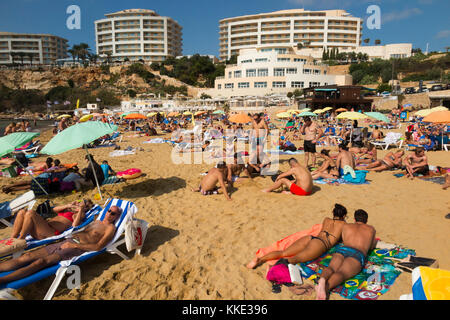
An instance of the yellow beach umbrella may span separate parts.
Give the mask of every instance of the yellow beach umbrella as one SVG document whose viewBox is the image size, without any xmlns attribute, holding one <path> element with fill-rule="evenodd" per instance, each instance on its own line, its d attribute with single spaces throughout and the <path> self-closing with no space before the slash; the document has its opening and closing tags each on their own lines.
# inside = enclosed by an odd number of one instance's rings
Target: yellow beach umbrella
<svg viewBox="0 0 450 320">
<path fill-rule="evenodd" d="M 80 118 L 79 122 L 85 122 L 93 118 L 93 115 L 91 114 L 87 115 L 86 115 Z"/>
<path fill-rule="evenodd" d="M 68 118 L 72 117 L 70 116 L 72 115 L 64 114 L 59 116 L 58 115 L 57 119 Z"/>
<path fill-rule="evenodd" d="M 424 110 L 420 110 L 414 113 L 415 116 L 424 117 L 432 113 L 433 111 L 430 109 L 422 109 Z"/>
<path fill-rule="evenodd" d="M 316 110 L 312 113 L 319 114 L 326 112 L 325 111 L 321 109 L 317 109 L 319 110 Z"/>
<path fill-rule="evenodd" d="M 431 108 L 432 112 L 441 111 L 448 111 L 448 108 L 447 108 L 443 106 L 439 106 L 437 107 Z"/>
<path fill-rule="evenodd" d="M 327 107 L 323 109 L 322 110 L 326 112 L 327 111 L 332 110 L 332 107 Z"/>
<path fill-rule="evenodd" d="M 347 111 L 340 114 L 335 118 L 340 119 L 344 119 L 355 120 L 359 120 L 368 118 L 368 116 L 364 114 L 357 112 L 351 112 Z"/>
<path fill-rule="evenodd" d="M 287 111 L 285 111 L 292 114 L 296 114 L 300 113 L 300 110 L 296 109 L 291 109 Z"/>
<path fill-rule="evenodd" d="M 193 113 L 189 111 L 187 111 L 182 114 L 184 115 L 192 115 Z"/>
<path fill-rule="evenodd" d="M 278 113 L 276 116 L 279 118 L 288 118 L 292 117 L 292 114 L 288 112 L 281 112 L 283 113 Z"/>
<path fill-rule="evenodd" d="M 156 113 L 158 112 L 152 112 L 150 113 L 149 113 L 145 116 L 149 117 L 152 117 L 158 114 Z"/>
<path fill-rule="evenodd" d="M 171 112 L 166 116 L 171 117 L 176 117 L 180 115 L 178 112 Z"/>
</svg>

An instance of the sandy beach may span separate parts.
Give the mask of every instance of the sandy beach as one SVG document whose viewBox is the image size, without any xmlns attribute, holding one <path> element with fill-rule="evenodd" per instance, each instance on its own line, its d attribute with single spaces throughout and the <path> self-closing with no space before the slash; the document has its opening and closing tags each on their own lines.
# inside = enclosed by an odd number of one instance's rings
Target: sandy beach
<svg viewBox="0 0 450 320">
<path fill-rule="evenodd" d="M 149 222 L 150 226 L 141 256 L 137 256 L 125 261 L 115 255 L 103 254 L 81 264 L 82 285 L 79 290 L 68 290 L 62 284 L 53 299 L 208 299 L 269 299 L 298 300 L 315 298 L 315 293 L 309 296 L 296 296 L 284 287 L 280 294 L 271 293 L 271 283 L 265 279 L 266 265 L 250 270 L 245 267 L 257 250 L 298 231 L 306 229 L 330 216 L 335 202 L 347 207 L 349 214 L 348 221 L 353 221 L 353 212 L 360 208 L 368 211 L 370 224 L 376 228 L 378 237 L 385 242 L 396 244 L 415 250 L 418 256 L 436 258 L 441 269 L 450 269 L 450 220 L 443 218 L 450 210 L 449 190 L 442 190 L 441 185 L 417 179 L 397 178 L 392 175 L 396 172 L 368 173 L 369 185 L 316 185 L 313 194 L 307 198 L 275 193 L 265 194 L 259 191 L 272 183 L 271 178 L 242 179 L 231 192 L 232 201 L 226 201 L 223 195 L 204 196 L 191 192 L 190 187 L 197 186 L 201 178 L 200 174 L 214 166 L 209 164 L 191 165 L 174 165 L 171 160 L 172 147 L 167 144 L 142 144 L 150 137 L 133 137 L 133 133 L 125 133 L 120 145 L 122 150 L 129 146 L 140 148 L 135 154 L 119 157 L 108 157 L 113 148 L 90 149 L 97 161 L 107 160 L 114 170 L 119 171 L 131 168 L 140 168 L 146 175 L 120 184 L 102 187 L 105 198 L 110 196 L 134 201 L 138 209 L 137 217 Z M 378 299 L 398 299 L 400 295 L 411 292 L 411 273 L 402 273 L 389 292 Z M 53 277 L 34 284 L 18 291 L 17 295 L 25 299 L 42 299 Z M 85 150 L 78 149 L 54 157 L 65 163 L 77 162 L 80 168 L 85 167 Z M 449 167 L 450 153 L 443 151 L 427 152 L 430 165 Z M 96 188 L 84 194 L 78 193 L 52 197 L 52 201 L 61 204 L 95 195 Z M 287 159 L 291 156 L 280 156 L 280 170 L 288 169 Z M 0 227 L 0 237 L 9 237 L 11 228 Z M 11 200 L 23 192 L 0 196 L 1 201 Z M 51 138 L 51 132 L 44 132 L 39 139 L 44 143 Z M 0 186 L 6 186 L 12 179 L 0 178 Z M 332 294 L 330 300 L 344 299 L 336 294 Z M 304 164 L 304 155 L 297 155 L 297 159 Z M 378 158 L 382 157 L 387 151 L 378 151 Z M 29 179 L 22 177 L 14 180 Z"/>
</svg>

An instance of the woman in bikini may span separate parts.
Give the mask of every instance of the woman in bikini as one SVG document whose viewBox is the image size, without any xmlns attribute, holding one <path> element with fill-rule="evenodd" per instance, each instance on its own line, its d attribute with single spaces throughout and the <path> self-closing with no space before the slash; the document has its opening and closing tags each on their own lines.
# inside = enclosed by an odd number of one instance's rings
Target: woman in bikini
<svg viewBox="0 0 450 320">
<path fill-rule="evenodd" d="M 357 158 L 356 159 L 356 164 L 358 165 L 365 164 L 369 164 L 376 161 L 377 159 L 377 151 L 374 144 L 368 143 L 367 144 L 364 148 L 361 148 L 363 152 L 364 153 L 359 154 Z"/>
<path fill-rule="evenodd" d="M 337 169 L 335 161 L 331 158 L 329 154 L 330 150 L 324 149 L 317 156 L 323 159 L 324 159 L 321 166 L 315 171 L 311 173 L 312 178 L 315 180 L 319 178 L 327 178 L 334 179 L 339 177 L 339 173 Z"/>
<path fill-rule="evenodd" d="M 385 157 L 381 160 L 377 160 L 366 167 L 366 170 L 379 172 L 392 169 L 397 168 L 402 166 L 402 158 L 404 154 L 404 150 L 399 150 L 394 153 L 392 152 L 387 153 Z"/>
<path fill-rule="evenodd" d="M 308 235 L 299 239 L 283 251 L 273 251 L 260 258 L 256 257 L 249 263 L 247 264 L 247 268 L 253 269 L 267 261 L 271 260 L 275 260 L 283 258 L 287 258 L 287 262 L 293 264 L 310 261 L 316 259 L 336 245 L 341 238 L 342 227 L 346 224 L 345 220 L 347 213 L 346 207 L 336 203 L 333 212 L 333 219 L 325 218 L 322 224 L 322 228 L 317 237 Z"/>
<path fill-rule="evenodd" d="M 86 214 L 94 205 L 91 199 L 86 199 L 79 203 L 75 201 L 69 204 L 55 207 L 52 210 L 58 215 L 47 220 L 46 220 L 33 210 L 29 211 L 22 209 L 17 213 L 13 228 L 12 238 L 25 239 L 27 235 L 31 235 L 35 239 L 40 240 L 60 234 L 71 227 L 75 227 L 81 224 Z"/>
</svg>

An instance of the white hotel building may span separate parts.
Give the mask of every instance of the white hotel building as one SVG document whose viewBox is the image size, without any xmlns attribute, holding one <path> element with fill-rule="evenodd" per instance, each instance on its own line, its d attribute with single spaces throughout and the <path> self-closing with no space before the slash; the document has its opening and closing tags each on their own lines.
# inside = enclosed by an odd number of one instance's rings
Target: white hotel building
<svg viewBox="0 0 450 320">
<path fill-rule="evenodd" d="M 182 28 L 176 21 L 169 17 L 159 16 L 155 11 L 144 9 L 129 9 L 105 15 L 105 19 L 95 21 L 97 54 L 103 57 L 108 53 L 116 60 L 123 60 L 127 57 L 130 61 L 143 60 L 150 63 L 155 61 L 160 62 L 171 56 L 175 57 L 182 54 Z"/>
<path fill-rule="evenodd" d="M 319 63 L 312 57 L 298 54 L 296 47 L 284 46 L 269 47 L 248 49 L 241 49 L 236 65 L 227 65 L 224 77 L 216 77 L 214 89 L 205 90 L 199 93 L 204 93 L 216 98 L 221 97 L 244 96 L 263 96 L 269 94 L 286 94 L 297 89 L 335 84 L 340 85 L 352 85 L 352 77 L 349 75 L 333 75 L 329 73 L 329 66 Z"/>
<path fill-rule="evenodd" d="M 238 54 L 240 49 L 269 45 L 286 45 L 295 46 L 300 43 L 309 48 L 326 48 L 352 49 L 361 45 L 363 19 L 352 16 L 344 10 L 305 11 L 304 9 L 292 9 L 266 13 L 242 16 L 223 19 L 219 21 L 220 59 L 229 59 L 233 54 Z"/>
</svg>

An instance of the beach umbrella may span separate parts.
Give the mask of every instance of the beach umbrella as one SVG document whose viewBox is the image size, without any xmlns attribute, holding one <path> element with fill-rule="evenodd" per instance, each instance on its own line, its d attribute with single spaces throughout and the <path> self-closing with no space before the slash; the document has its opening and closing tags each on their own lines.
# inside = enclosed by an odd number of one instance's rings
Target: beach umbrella
<svg viewBox="0 0 450 320">
<path fill-rule="evenodd" d="M 432 112 L 441 111 L 448 111 L 448 108 L 447 108 L 443 106 L 439 106 L 437 107 L 431 108 Z"/>
<path fill-rule="evenodd" d="M 231 122 L 235 123 L 239 123 L 243 124 L 248 123 L 252 121 L 252 117 L 251 119 L 247 114 L 240 113 L 242 114 L 237 114 L 230 116 L 228 120 Z"/>
<path fill-rule="evenodd" d="M 133 120 L 142 119 L 146 119 L 146 116 L 142 115 L 144 114 L 136 113 L 132 113 L 127 115 L 123 118 L 126 119 Z"/>
<path fill-rule="evenodd" d="M 119 114 L 120 117 L 124 117 L 132 113 L 133 112 L 126 112 Z"/>
<path fill-rule="evenodd" d="M 335 111 L 337 112 L 345 112 L 349 111 L 345 108 L 340 108 Z"/>
<path fill-rule="evenodd" d="M 196 116 L 205 114 L 206 113 L 208 112 L 206 111 L 197 111 L 194 115 Z"/>
<path fill-rule="evenodd" d="M 324 113 L 325 111 L 326 110 L 318 109 L 314 111 L 313 112 L 313 113 L 318 114 Z"/>
<path fill-rule="evenodd" d="M 0 138 L 0 158 L 7 154 L 14 152 L 15 149 L 24 145 L 30 141 L 41 134 L 38 132 L 18 132 L 16 133 L 12 133 Z M 48 195 L 46 191 L 37 181 L 33 176 L 20 162 L 15 159 L 17 163 L 25 172 L 31 176 L 31 177 L 44 192 L 44 193 Z"/>
<path fill-rule="evenodd" d="M 82 123 L 87 121 L 93 118 L 93 115 L 91 114 L 87 115 L 86 115 L 80 118 L 79 122 L 80 122 Z"/>
<path fill-rule="evenodd" d="M 214 114 L 224 114 L 226 113 L 222 110 L 217 110 L 212 113 Z"/>
<path fill-rule="evenodd" d="M 68 118 L 72 117 L 70 116 L 72 115 L 64 114 L 59 116 L 58 115 L 57 119 Z"/>
<path fill-rule="evenodd" d="M 288 112 L 281 112 L 283 113 L 278 113 L 276 116 L 279 118 L 288 118 L 292 117 L 292 114 Z"/>
<path fill-rule="evenodd" d="M 70 150 L 82 147 L 85 149 L 93 169 L 92 159 L 87 149 L 87 144 L 92 142 L 105 135 L 112 134 L 118 130 L 118 126 L 98 121 L 89 121 L 91 122 L 80 123 L 67 128 L 59 133 L 49 141 L 45 147 L 40 152 L 41 154 L 54 155 L 63 153 Z M 101 199 L 103 199 L 95 170 L 93 171 L 97 186 Z"/>
<path fill-rule="evenodd" d="M 339 119 L 343 119 L 356 120 L 367 119 L 368 117 L 367 115 L 357 112 L 351 112 L 347 111 L 340 114 L 335 118 Z"/>
<path fill-rule="evenodd" d="M 370 117 L 383 122 L 388 123 L 390 122 L 389 118 L 385 115 L 379 112 L 367 112 L 364 114 Z"/>
<path fill-rule="evenodd" d="M 327 107 L 321 110 L 324 110 L 325 112 L 333 109 L 331 108 L 333 107 Z"/>
<path fill-rule="evenodd" d="M 414 115 L 419 117 L 423 117 L 427 116 L 433 112 L 431 109 L 422 109 L 424 110 L 420 110 L 414 113 Z"/>
<path fill-rule="evenodd" d="M 450 124 L 450 111 L 437 111 L 430 114 L 421 120 L 424 122 L 427 122 L 437 124 Z M 444 135 L 442 131 L 442 149 L 444 148 L 443 141 L 443 137 Z"/>
<path fill-rule="evenodd" d="M 298 115 L 298 116 L 303 117 L 317 117 L 317 114 L 316 114 L 312 112 L 306 111 L 307 112 L 303 112 L 299 114 Z"/>
<path fill-rule="evenodd" d="M 287 111 L 285 111 L 289 113 L 294 114 L 300 113 L 300 110 L 296 109 L 291 109 Z"/>
<path fill-rule="evenodd" d="M 169 117 L 176 117 L 180 115 L 178 112 L 171 112 L 166 116 Z"/>
<path fill-rule="evenodd" d="M 156 113 L 158 112 L 152 112 L 150 113 L 149 113 L 145 116 L 149 117 L 152 117 L 158 114 Z"/>
<path fill-rule="evenodd" d="M 192 115 L 193 113 L 189 111 L 187 111 L 182 114 L 184 115 Z"/>
<path fill-rule="evenodd" d="M 305 108 L 298 111 L 300 112 L 298 113 L 309 112 L 312 110 L 309 108 Z"/>
</svg>

